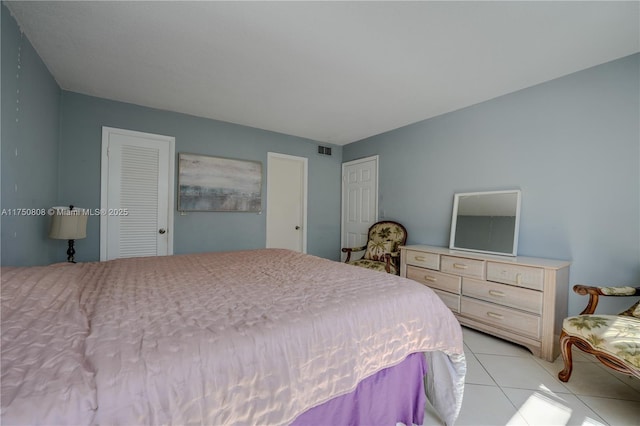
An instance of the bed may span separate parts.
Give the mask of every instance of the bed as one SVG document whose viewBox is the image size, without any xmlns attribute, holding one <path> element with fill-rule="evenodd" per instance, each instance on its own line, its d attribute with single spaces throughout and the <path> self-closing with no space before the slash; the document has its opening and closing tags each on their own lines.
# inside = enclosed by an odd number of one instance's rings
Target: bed
<svg viewBox="0 0 640 426">
<path fill-rule="evenodd" d="M 34 267 L 2 267 L 2 350 L 1 424 L 247 424 L 325 424 L 422 423 L 425 395 L 446 424 L 453 424 L 460 408 L 466 367 L 460 326 L 452 314 L 429 288 L 407 279 L 287 250 L 263 249 L 233 252 L 180 255 Z"/>
</svg>

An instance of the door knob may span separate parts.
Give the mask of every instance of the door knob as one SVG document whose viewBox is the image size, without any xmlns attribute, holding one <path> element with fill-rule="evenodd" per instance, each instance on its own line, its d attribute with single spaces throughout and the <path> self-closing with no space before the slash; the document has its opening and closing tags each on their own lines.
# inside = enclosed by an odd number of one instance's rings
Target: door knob
<svg viewBox="0 0 640 426">
<path fill-rule="evenodd" d="M 167 231 L 163 228 L 162 228 L 158 230 L 159 234 L 165 234 L 166 232 Z"/>
<path fill-rule="evenodd" d="M 295 230 L 299 230 L 300 228 L 300 226 L 295 226 Z"/>
</svg>

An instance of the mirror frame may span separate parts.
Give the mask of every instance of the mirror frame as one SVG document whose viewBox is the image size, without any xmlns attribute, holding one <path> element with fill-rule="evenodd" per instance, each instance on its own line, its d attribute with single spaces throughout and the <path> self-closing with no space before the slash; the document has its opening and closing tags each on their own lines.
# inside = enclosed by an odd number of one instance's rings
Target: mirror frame
<svg viewBox="0 0 640 426">
<path fill-rule="evenodd" d="M 470 193 L 454 193 L 454 202 L 452 216 L 451 229 L 449 247 L 452 250 L 459 250 L 507 256 L 517 256 L 520 217 L 521 203 L 521 190 L 503 190 L 501 191 L 469 192 Z M 457 226 L 457 221 L 460 198 L 471 196 L 492 195 L 496 195 L 497 194 L 512 194 L 516 195 L 516 206 L 514 230 L 512 249 L 510 252 L 499 252 L 474 248 L 458 247 L 455 245 L 455 241 Z"/>
</svg>

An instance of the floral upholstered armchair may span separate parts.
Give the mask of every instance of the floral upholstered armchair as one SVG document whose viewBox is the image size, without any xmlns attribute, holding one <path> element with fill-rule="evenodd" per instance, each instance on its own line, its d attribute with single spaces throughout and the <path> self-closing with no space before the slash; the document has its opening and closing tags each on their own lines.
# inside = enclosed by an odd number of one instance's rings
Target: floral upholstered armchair
<svg viewBox="0 0 640 426">
<path fill-rule="evenodd" d="M 374 224 L 369 228 L 367 244 L 361 247 L 347 248 L 342 248 L 342 252 L 348 254 L 344 262 L 349 264 L 386 272 L 398 275 L 400 267 L 400 260 L 399 246 L 405 244 L 407 239 L 407 232 L 403 225 L 393 221 L 382 221 Z M 356 260 L 350 259 L 353 252 L 365 251 L 361 259 Z"/>
<path fill-rule="evenodd" d="M 559 379 L 564 382 L 569 380 L 572 370 L 572 361 L 571 346 L 573 345 L 585 352 L 595 355 L 598 360 L 608 367 L 620 372 L 640 378 L 640 301 L 636 302 L 632 307 L 617 315 L 594 315 L 599 296 L 640 296 L 640 287 L 595 287 L 576 285 L 573 290 L 580 295 L 589 295 L 589 301 L 587 306 L 580 315 L 564 319 L 562 332 L 560 338 L 560 344 L 565 367 L 558 375 Z"/>
</svg>

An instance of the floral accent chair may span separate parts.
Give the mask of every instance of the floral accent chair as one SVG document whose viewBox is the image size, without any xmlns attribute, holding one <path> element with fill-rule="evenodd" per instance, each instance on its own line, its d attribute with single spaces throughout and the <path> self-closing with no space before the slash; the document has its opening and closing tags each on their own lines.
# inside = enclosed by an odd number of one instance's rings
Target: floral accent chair
<svg viewBox="0 0 640 426">
<path fill-rule="evenodd" d="M 342 252 L 347 254 L 345 263 L 398 275 L 400 267 L 400 259 L 399 246 L 405 244 L 407 239 L 407 232 L 404 226 L 394 221 L 382 221 L 374 224 L 369 228 L 367 244 L 361 247 L 347 248 L 342 248 Z M 364 251 L 362 258 L 357 260 L 351 260 L 351 253 Z"/>
<path fill-rule="evenodd" d="M 632 307 L 617 315 L 594 315 L 599 296 L 614 296 L 618 297 L 635 296 L 640 296 L 640 287 L 596 287 L 577 285 L 573 288 L 576 293 L 583 295 L 589 295 L 589 301 L 586 308 L 579 315 L 564 319 L 562 332 L 560 338 L 560 344 L 565 367 L 558 375 L 559 379 L 564 382 L 568 381 L 572 372 L 572 361 L 571 346 L 574 345 L 582 351 L 595 355 L 598 360 L 608 367 L 620 372 L 640 378 L 640 301 L 636 302 Z"/>
</svg>

